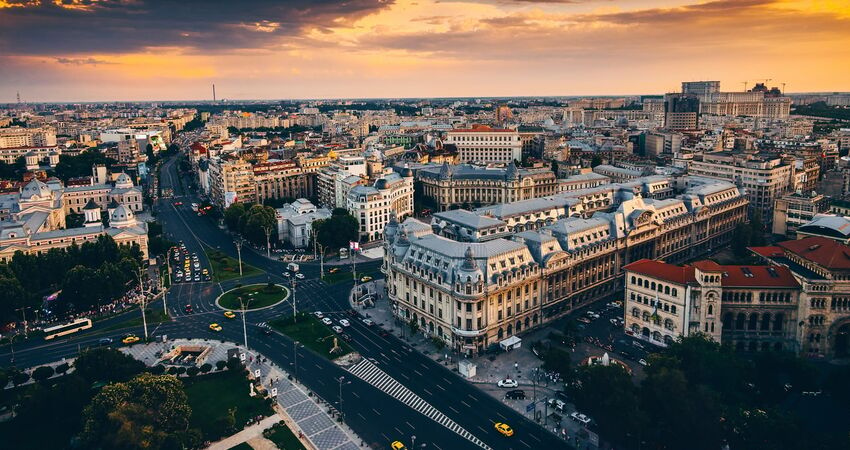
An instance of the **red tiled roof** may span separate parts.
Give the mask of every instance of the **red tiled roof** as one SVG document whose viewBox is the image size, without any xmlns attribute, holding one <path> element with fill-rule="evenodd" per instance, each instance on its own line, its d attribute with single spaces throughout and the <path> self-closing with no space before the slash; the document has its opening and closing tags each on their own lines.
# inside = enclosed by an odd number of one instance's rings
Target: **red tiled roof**
<svg viewBox="0 0 850 450">
<path fill-rule="evenodd" d="M 790 252 L 824 267 L 828 269 L 850 269 L 850 247 L 827 238 L 821 237 L 811 237 L 802 239 L 782 242 L 777 244 Z"/>
<path fill-rule="evenodd" d="M 460 129 L 454 129 L 449 131 L 454 132 L 513 132 L 516 131 L 511 129 L 497 128 L 493 128 L 487 125 L 473 124 L 472 128 Z"/>
<path fill-rule="evenodd" d="M 707 260 L 699 261 L 691 265 L 680 266 L 647 259 L 642 259 L 624 267 L 624 269 L 658 279 L 680 284 L 696 282 L 695 273 L 695 268 L 708 272 L 722 272 L 721 285 L 727 287 L 799 287 L 798 283 L 788 268 L 781 266 L 770 266 L 756 265 L 752 266 L 736 265 L 720 265 L 713 261 Z"/>
<path fill-rule="evenodd" d="M 624 269 L 634 272 L 660 279 L 680 284 L 684 284 L 695 281 L 694 268 L 690 266 L 679 266 L 649 259 L 642 259 L 624 266 Z"/>
<path fill-rule="evenodd" d="M 721 265 L 709 260 L 695 262 L 693 266 L 703 271 L 712 272 L 722 272 L 723 274 L 721 281 L 722 286 L 727 287 L 796 287 L 800 285 L 787 267 L 781 266 L 751 265 Z"/>
<path fill-rule="evenodd" d="M 778 256 L 783 256 L 784 252 L 782 248 L 777 246 L 765 246 L 763 247 L 747 247 L 750 251 L 767 258 Z"/>
</svg>

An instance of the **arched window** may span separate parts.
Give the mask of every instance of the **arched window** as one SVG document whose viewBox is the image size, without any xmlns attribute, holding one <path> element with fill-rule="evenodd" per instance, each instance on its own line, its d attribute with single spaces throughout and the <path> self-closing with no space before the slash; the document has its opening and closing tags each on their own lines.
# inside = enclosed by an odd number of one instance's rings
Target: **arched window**
<svg viewBox="0 0 850 450">
<path fill-rule="evenodd" d="M 636 278 L 635 276 L 631 276 L 631 284 L 636 284 Z"/>
<path fill-rule="evenodd" d="M 713 304 L 709 304 L 707 309 L 707 313 L 709 316 L 713 315 Z"/>
<path fill-rule="evenodd" d="M 637 308 L 633 308 L 632 311 L 632 316 L 635 317 L 640 317 L 640 310 Z"/>
<path fill-rule="evenodd" d="M 758 314 L 756 313 L 752 313 L 749 318 L 748 326 L 747 329 L 750 330 L 757 330 Z"/>
<path fill-rule="evenodd" d="M 670 288 L 669 286 L 665 286 L 664 289 L 664 293 L 667 295 L 671 294 L 670 293 Z"/>
<path fill-rule="evenodd" d="M 771 315 L 769 313 L 766 313 L 762 315 L 762 320 L 760 329 L 763 330 L 769 330 L 770 328 Z"/>
<path fill-rule="evenodd" d="M 651 290 L 655 290 L 656 288 L 656 284 L 655 282 L 651 282 Z"/>
<path fill-rule="evenodd" d="M 774 323 L 773 330 L 776 331 L 781 331 L 783 328 L 784 316 L 781 312 L 774 317 Z"/>
<path fill-rule="evenodd" d="M 739 313 L 736 318 L 736 320 L 735 329 L 740 330 L 741 330 L 745 329 L 745 325 L 746 317 L 744 313 Z"/>
<path fill-rule="evenodd" d="M 673 287 L 671 295 L 675 297 L 677 296 L 677 290 L 678 289 L 674 288 Z"/>
<path fill-rule="evenodd" d="M 732 324 L 733 320 L 732 315 L 731 313 L 728 313 L 724 314 L 722 322 L 723 322 L 723 328 L 724 330 L 728 330 L 732 328 Z"/>
</svg>

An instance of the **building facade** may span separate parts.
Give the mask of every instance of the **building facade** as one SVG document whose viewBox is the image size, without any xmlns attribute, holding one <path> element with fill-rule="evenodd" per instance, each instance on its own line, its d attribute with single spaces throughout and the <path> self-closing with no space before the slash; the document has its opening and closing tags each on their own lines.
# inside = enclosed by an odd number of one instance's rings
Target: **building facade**
<svg viewBox="0 0 850 450">
<path fill-rule="evenodd" d="M 494 128 L 484 125 L 474 125 L 470 128 L 462 129 L 453 129 L 447 133 L 445 142 L 456 146 L 458 153 L 458 160 L 462 163 L 490 163 L 506 165 L 513 161 L 522 161 L 522 143 L 519 132 L 515 130 L 500 128 Z"/>
<path fill-rule="evenodd" d="M 385 257 L 382 269 L 387 277 L 387 289 L 394 313 L 401 320 L 414 322 L 426 335 L 442 339 L 452 348 L 466 354 L 477 354 L 507 338 L 523 333 L 587 303 L 610 296 L 622 289 L 622 267 L 644 258 L 661 258 L 672 261 L 687 261 L 729 243 L 733 229 L 746 218 L 747 201 L 735 186 L 727 182 L 689 190 L 675 199 L 653 200 L 630 195 L 611 212 L 596 212 L 591 218 L 554 216 L 548 225 L 516 231 L 503 221 L 485 220 L 476 222 L 472 213 L 459 217 L 440 215 L 434 219 L 446 223 L 438 228 L 410 219 L 401 224 L 391 221 L 385 229 Z M 469 242 L 453 239 L 434 231 L 459 225 Z M 513 233 L 509 240 L 503 237 L 506 231 Z"/>
<path fill-rule="evenodd" d="M 637 337 L 665 347 L 680 337 L 703 334 L 722 344 L 726 344 L 739 351 L 797 350 L 797 307 L 800 301 L 801 287 L 789 269 L 777 266 L 765 266 L 719 265 L 709 260 L 681 266 L 645 259 L 625 266 L 624 327 Z"/>
<path fill-rule="evenodd" d="M 776 200 L 773 212 L 773 223 L 772 230 L 773 234 L 782 235 L 791 239 L 795 239 L 797 235 L 797 229 L 802 226 L 812 221 L 816 215 L 826 212 L 829 207 L 829 202 L 827 198 L 821 194 L 813 192 L 806 194 L 796 192 L 784 196 Z"/>
<path fill-rule="evenodd" d="M 360 240 L 364 242 L 381 239 L 385 226 L 389 223 L 390 219 L 403 218 L 413 214 L 413 174 L 411 169 L 404 169 L 401 174 L 395 172 L 389 173 L 378 179 L 373 186 L 358 185 L 353 187 L 348 194 L 347 201 L 347 210 L 358 220 Z"/>
</svg>

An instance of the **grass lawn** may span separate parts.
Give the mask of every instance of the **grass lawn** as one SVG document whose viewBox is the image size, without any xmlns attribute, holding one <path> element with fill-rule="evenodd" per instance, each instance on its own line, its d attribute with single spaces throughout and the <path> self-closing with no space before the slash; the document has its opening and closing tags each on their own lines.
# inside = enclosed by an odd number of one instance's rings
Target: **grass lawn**
<svg viewBox="0 0 850 450">
<path fill-rule="evenodd" d="M 289 428 L 282 422 L 280 422 L 263 433 L 265 437 L 273 442 L 279 449 L 286 450 L 306 450 L 303 445 Z"/>
<path fill-rule="evenodd" d="M 219 282 L 237 278 L 254 276 L 264 273 L 260 270 L 243 262 L 242 267 L 243 274 L 239 276 L 239 265 L 238 260 L 230 257 L 220 251 L 205 247 L 204 250 L 210 262 L 212 272 L 214 280 Z"/>
<path fill-rule="evenodd" d="M 254 284 L 237 288 L 229 291 L 222 295 L 219 301 L 220 306 L 228 309 L 237 310 L 241 310 L 242 306 L 240 305 L 239 298 L 240 296 L 246 303 L 247 310 L 262 308 L 279 302 L 288 295 L 288 289 L 276 285 L 260 284 Z"/>
<path fill-rule="evenodd" d="M 295 323 L 291 316 L 281 319 L 274 320 L 268 323 L 271 327 L 292 339 L 297 340 L 306 347 L 323 356 L 334 359 L 342 356 L 354 351 L 343 339 L 338 339 L 338 345 L 341 350 L 331 355 L 330 351 L 333 346 L 333 338 L 337 336 L 329 327 L 321 323 L 315 316 L 304 313 L 300 313 Z"/>
<path fill-rule="evenodd" d="M 144 325 L 140 312 L 137 317 L 125 321 L 119 322 L 104 328 L 97 329 L 97 331 L 109 331 L 132 327 L 140 326 Z M 146 319 L 148 326 L 168 321 L 170 320 L 170 316 L 166 314 L 160 309 L 146 309 Z"/>
<path fill-rule="evenodd" d="M 228 416 L 230 408 L 236 408 L 234 416 L 236 430 L 242 430 L 248 419 L 259 415 L 266 416 L 273 414 L 273 410 L 266 400 L 256 397 L 250 397 L 248 382 L 243 372 L 227 371 L 185 379 L 185 389 L 192 411 L 190 426 L 201 430 L 205 440 L 215 441 L 228 434 L 227 427 Z"/>
<path fill-rule="evenodd" d="M 253 450 L 253 446 L 252 448 L 248 443 L 244 442 L 242 443 L 230 448 L 229 450 Z"/>
</svg>

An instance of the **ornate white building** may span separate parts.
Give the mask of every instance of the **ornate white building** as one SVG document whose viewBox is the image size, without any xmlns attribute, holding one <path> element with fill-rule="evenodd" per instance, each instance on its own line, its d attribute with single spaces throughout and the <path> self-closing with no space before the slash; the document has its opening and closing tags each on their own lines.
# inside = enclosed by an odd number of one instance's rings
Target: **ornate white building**
<svg viewBox="0 0 850 450">
<path fill-rule="evenodd" d="M 85 226 L 77 228 L 66 228 L 66 218 L 65 191 L 58 179 L 47 183 L 34 179 L 24 186 L 19 193 L 0 195 L 0 261 L 9 261 L 18 250 L 27 253 L 43 253 L 52 248 L 62 248 L 75 244 L 80 245 L 87 241 L 95 241 L 99 235 L 109 234 L 119 245 L 138 244 L 142 253 L 146 258 L 148 250 L 147 224 L 136 219 L 133 209 L 125 204 L 119 204 L 112 199 L 111 205 L 107 205 L 108 225 L 104 226 L 101 220 L 101 207 L 95 199 L 90 197 L 87 203 L 73 211 L 85 213 Z"/>
</svg>

